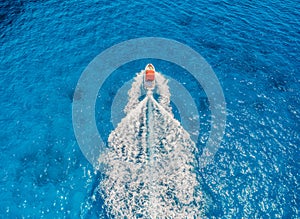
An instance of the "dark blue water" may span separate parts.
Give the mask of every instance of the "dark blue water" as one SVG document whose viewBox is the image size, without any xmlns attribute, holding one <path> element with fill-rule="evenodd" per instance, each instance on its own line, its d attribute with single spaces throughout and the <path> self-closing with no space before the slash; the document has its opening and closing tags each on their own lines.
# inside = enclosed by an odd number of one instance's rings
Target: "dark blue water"
<svg viewBox="0 0 300 219">
<path fill-rule="evenodd" d="M 300 90 L 300 9 L 298 1 L 189 1 L 144 1 L 132 3 L 125 1 L 65 1 L 51 0 L 47 1 L 0 1 L 0 95 L 1 103 L 0 126 L 1 130 L 0 177 L 0 210 L 1 218 L 98 218 L 105 215 L 101 199 L 96 195 L 97 202 L 92 202 L 90 198 L 99 178 L 82 154 L 73 134 L 71 108 L 74 89 L 83 70 L 93 58 L 105 49 L 117 43 L 133 38 L 149 36 L 157 36 L 173 39 L 189 45 L 203 56 L 212 66 L 222 86 L 226 100 L 228 113 L 226 131 L 222 144 L 215 157 L 215 162 L 200 172 L 201 184 L 208 200 L 206 217 L 214 218 L 299 218 L 299 198 Z M 127 65 L 133 78 L 135 72 L 140 71 L 134 67 L 146 65 L 142 62 Z M 106 119 L 101 126 L 105 137 L 112 127 Z M 113 97 L 114 86 L 107 86 L 107 93 Z M 200 109 L 207 110 L 204 100 L 197 103 Z M 195 86 L 192 81 L 185 86 L 192 92 Z M 109 115 L 110 106 L 103 109 L 104 114 Z M 179 80 L 184 80 L 175 70 L 175 76 Z M 204 118 L 203 123 L 208 123 L 209 118 Z M 167 64 L 160 69 L 169 69 Z"/>
</svg>

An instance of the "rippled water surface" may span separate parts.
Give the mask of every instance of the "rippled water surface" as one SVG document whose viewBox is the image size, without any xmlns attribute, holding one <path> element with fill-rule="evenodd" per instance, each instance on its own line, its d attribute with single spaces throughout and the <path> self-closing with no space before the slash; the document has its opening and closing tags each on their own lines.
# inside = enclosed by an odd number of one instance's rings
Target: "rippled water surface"
<svg viewBox="0 0 300 219">
<path fill-rule="evenodd" d="M 2 104 L 0 118 L 1 138 L 0 169 L 0 212 L 1 218 L 105 218 L 106 211 L 101 198 L 95 191 L 102 173 L 96 173 L 81 153 L 73 133 L 71 108 L 74 89 L 83 70 L 92 59 L 105 49 L 119 42 L 138 37 L 155 36 L 173 39 L 188 45 L 201 54 L 212 66 L 222 86 L 227 104 L 227 122 L 225 136 L 212 164 L 197 173 L 206 198 L 208 218 L 299 218 L 299 200 L 300 91 L 300 12 L 300 8 L 296 1 L 151 1 L 130 2 L 126 1 L 66 1 L 51 0 L 47 1 L 0 1 L 0 98 Z M 126 65 L 122 70 L 126 75 L 115 72 L 100 91 L 96 109 L 98 128 L 106 139 L 113 128 L 110 118 L 110 109 L 116 90 L 145 66 L 145 61 L 141 60 Z M 209 129 L 210 112 L 206 97 L 199 93 L 192 78 L 170 63 L 153 60 L 163 74 L 170 75 L 184 84 L 194 98 L 202 117 L 200 134 L 205 140 Z M 197 145 L 201 153 L 205 142 L 199 141 Z"/>
</svg>

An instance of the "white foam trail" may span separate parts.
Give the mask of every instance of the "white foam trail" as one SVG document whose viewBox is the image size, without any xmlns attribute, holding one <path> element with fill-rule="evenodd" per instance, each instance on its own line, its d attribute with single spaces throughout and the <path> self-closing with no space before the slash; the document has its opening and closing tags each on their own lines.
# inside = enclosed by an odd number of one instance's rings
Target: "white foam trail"
<svg viewBox="0 0 300 219">
<path fill-rule="evenodd" d="M 138 73 L 134 79 L 134 81 L 131 88 L 128 92 L 128 96 L 129 96 L 128 102 L 124 110 L 125 114 L 127 114 L 131 111 L 137 106 L 139 102 L 139 98 L 142 94 L 143 77 L 144 71 L 140 71 L 142 72 Z"/>
<path fill-rule="evenodd" d="M 100 190 L 109 214 L 115 218 L 201 218 L 203 214 L 203 197 L 201 193 L 194 169 L 196 165 L 194 154 L 196 151 L 196 147 L 189 135 L 175 119 L 170 111 L 166 101 L 158 103 L 150 93 L 140 102 L 136 102 L 134 93 L 128 92 L 132 102 L 130 106 L 136 106 L 130 111 L 128 110 L 126 117 L 119 123 L 117 127 L 109 136 L 109 150 L 101 156 L 100 162 L 108 167 L 105 172 L 106 176 L 100 184 Z M 161 90 L 161 94 L 168 95 L 168 91 L 161 82 L 165 81 L 158 79 Z M 141 86 L 136 79 L 132 86 L 136 85 Z"/>
<path fill-rule="evenodd" d="M 172 109 L 170 106 L 170 98 L 171 94 L 170 93 L 168 84 L 168 80 L 162 76 L 163 75 L 157 72 L 156 71 L 155 78 L 157 86 L 157 93 L 160 95 L 159 100 L 160 105 L 164 107 L 168 112 L 172 113 Z"/>
</svg>

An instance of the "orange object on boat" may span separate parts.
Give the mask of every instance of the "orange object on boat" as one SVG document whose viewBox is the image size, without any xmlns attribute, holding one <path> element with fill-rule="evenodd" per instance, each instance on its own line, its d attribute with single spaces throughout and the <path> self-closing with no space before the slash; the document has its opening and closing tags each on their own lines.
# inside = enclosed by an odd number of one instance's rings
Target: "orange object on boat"
<svg viewBox="0 0 300 219">
<path fill-rule="evenodd" d="M 155 71 L 153 70 L 146 70 L 146 81 L 153 81 L 155 78 Z"/>
</svg>

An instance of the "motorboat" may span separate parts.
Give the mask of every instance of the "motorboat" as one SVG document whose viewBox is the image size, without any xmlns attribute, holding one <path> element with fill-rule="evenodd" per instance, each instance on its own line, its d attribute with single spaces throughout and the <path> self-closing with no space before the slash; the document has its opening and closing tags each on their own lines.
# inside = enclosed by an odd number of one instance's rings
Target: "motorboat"
<svg viewBox="0 0 300 219">
<path fill-rule="evenodd" d="M 155 70 L 154 66 L 150 63 L 148 64 L 147 64 L 145 68 L 144 81 L 144 86 L 146 90 L 153 90 L 155 86 Z"/>
</svg>

